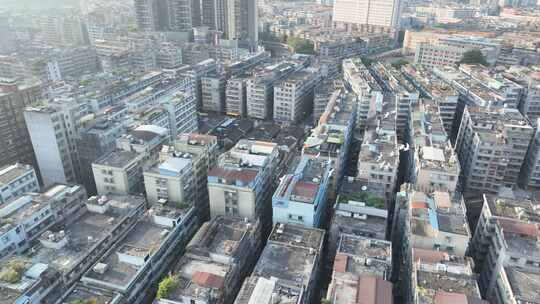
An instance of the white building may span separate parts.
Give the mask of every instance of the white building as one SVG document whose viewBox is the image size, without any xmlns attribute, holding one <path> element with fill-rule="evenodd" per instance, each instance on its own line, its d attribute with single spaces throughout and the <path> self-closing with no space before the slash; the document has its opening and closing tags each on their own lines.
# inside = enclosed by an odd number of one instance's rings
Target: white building
<svg viewBox="0 0 540 304">
<path fill-rule="evenodd" d="M 28 165 L 18 164 L 14 164 L 0 169 L 0 207 L 13 199 L 15 199 L 24 194 L 30 192 L 39 192 L 39 183 L 34 168 Z"/>
<path fill-rule="evenodd" d="M 334 0 L 334 8 L 333 21 L 360 25 L 367 25 L 387 27 L 391 27 L 395 28 L 399 26 L 399 22 L 401 10 L 401 0 Z"/>
</svg>

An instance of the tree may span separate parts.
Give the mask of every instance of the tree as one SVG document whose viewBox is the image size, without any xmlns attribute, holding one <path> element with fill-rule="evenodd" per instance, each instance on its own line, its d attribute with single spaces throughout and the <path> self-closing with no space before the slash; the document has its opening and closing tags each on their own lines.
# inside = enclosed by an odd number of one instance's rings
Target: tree
<svg viewBox="0 0 540 304">
<path fill-rule="evenodd" d="M 370 67 L 373 63 L 375 61 L 367 57 L 360 57 L 361 62 L 367 67 Z"/>
<path fill-rule="evenodd" d="M 488 64 L 485 57 L 480 50 L 474 49 L 475 50 L 471 50 L 464 52 L 464 53 L 461 60 L 460 60 L 459 64 L 480 64 L 485 66 L 489 65 Z"/>
<path fill-rule="evenodd" d="M 312 42 L 310 40 L 301 38 L 293 37 L 288 37 L 287 42 L 288 46 L 293 49 L 295 53 L 306 54 L 310 55 L 314 54 L 314 46 Z"/>
<path fill-rule="evenodd" d="M 157 298 L 159 299 L 166 298 L 170 295 L 171 291 L 177 286 L 177 282 L 174 277 L 173 277 L 169 275 L 159 283 L 157 294 Z"/>
<path fill-rule="evenodd" d="M 403 59 L 399 59 L 391 63 L 392 67 L 396 68 L 394 69 L 399 69 L 403 66 L 409 64 L 409 62 L 407 60 Z"/>
</svg>

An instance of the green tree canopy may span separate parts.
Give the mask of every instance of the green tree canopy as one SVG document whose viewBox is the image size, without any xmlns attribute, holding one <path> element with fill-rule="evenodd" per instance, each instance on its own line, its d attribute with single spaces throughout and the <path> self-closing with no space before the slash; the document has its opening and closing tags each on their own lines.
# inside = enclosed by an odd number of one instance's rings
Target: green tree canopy
<svg viewBox="0 0 540 304">
<path fill-rule="evenodd" d="M 480 50 L 475 49 L 467 51 L 463 54 L 462 58 L 459 63 L 462 64 L 480 64 L 485 66 L 489 65 L 488 64 L 485 57 Z"/>
<path fill-rule="evenodd" d="M 313 55 L 314 53 L 314 46 L 312 42 L 310 40 L 296 37 L 288 37 L 287 42 L 288 46 L 294 50 L 294 52 L 302 54 Z"/>
<path fill-rule="evenodd" d="M 178 284 L 175 278 L 171 276 L 168 276 L 160 282 L 158 287 L 157 296 L 158 299 L 167 298 L 177 285 Z"/>
<path fill-rule="evenodd" d="M 405 59 L 399 59 L 391 63 L 392 67 L 396 68 L 394 69 L 399 69 L 403 66 L 409 64 L 409 63 L 410 62 Z"/>
</svg>

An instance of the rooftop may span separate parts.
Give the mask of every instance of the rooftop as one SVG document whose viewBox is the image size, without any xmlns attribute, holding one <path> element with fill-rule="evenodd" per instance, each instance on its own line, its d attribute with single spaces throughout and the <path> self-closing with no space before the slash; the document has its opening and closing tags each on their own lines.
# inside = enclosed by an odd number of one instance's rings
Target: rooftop
<svg viewBox="0 0 540 304">
<path fill-rule="evenodd" d="M 136 224 L 123 239 L 116 243 L 115 247 L 95 265 L 93 270 L 87 272 L 83 278 L 85 282 L 85 278 L 118 286 L 118 288 L 126 288 L 138 274 L 146 262 L 146 257 L 152 256 L 160 247 L 168 236 L 168 229 L 162 226 L 158 226 L 147 216 Z M 96 267 L 105 264 L 104 271 L 97 271 Z"/>
<path fill-rule="evenodd" d="M 505 272 L 515 298 L 519 302 L 525 302 L 536 303 L 540 302 L 540 273 L 527 270 L 516 267 L 505 267 L 504 270 Z"/>
<path fill-rule="evenodd" d="M 68 294 L 61 299 L 61 304 L 84 303 L 109 304 L 118 304 L 122 296 L 118 293 L 93 287 L 89 287 L 82 284 L 78 283 L 70 290 Z"/>
<path fill-rule="evenodd" d="M 436 191 L 432 193 L 426 193 L 419 191 L 414 191 L 410 196 L 410 208 L 412 209 L 411 228 L 413 234 L 423 237 L 434 236 L 439 231 L 461 235 L 470 236 L 469 228 L 466 220 L 463 202 L 461 195 L 454 193 Z"/>
<path fill-rule="evenodd" d="M 329 176 L 330 165 L 326 159 L 318 158 L 311 158 L 307 156 L 303 156 L 294 173 L 294 174 L 285 175 L 281 181 L 275 193 L 274 198 L 281 199 L 288 198 L 293 201 L 313 204 L 319 192 L 320 185 Z"/>
<path fill-rule="evenodd" d="M 309 228 L 292 224 L 276 223 L 269 237 L 268 241 L 278 244 L 286 245 L 290 245 L 294 247 L 302 247 L 317 251 L 321 250 L 322 243 L 324 236 L 324 230 L 313 228 Z"/>
<path fill-rule="evenodd" d="M 12 164 L 14 165 L 9 165 L 2 168 L 0 168 L 0 187 L 1 187 L 8 184 L 12 182 L 18 178 L 34 170 L 31 165 L 16 164 Z"/>
<path fill-rule="evenodd" d="M 144 199 L 139 197 L 127 196 L 110 196 L 106 204 L 110 206 L 104 213 L 100 213 L 88 210 L 73 222 L 56 230 L 45 231 L 40 237 L 40 245 L 35 247 L 33 252 L 28 257 L 35 263 L 42 263 L 50 266 L 62 273 L 66 273 L 72 270 L 81 260 L 85 259 L 90 252 L 92 248 L 110 236 L 113 230 L 117 228 L 128 214 L 133 212 L 144 203 Z M 92 198 L 88 201 L 92 204 Z"/>
<path fill-rule="evenodd" d="M 133 163 L 134 162 L 139 160 L 141 154 L 131 151 L 115 150 L 97 159 L 94 164 L 102 166 L 108 166 L 118 168 L 123 168 Z"/>
</svg>

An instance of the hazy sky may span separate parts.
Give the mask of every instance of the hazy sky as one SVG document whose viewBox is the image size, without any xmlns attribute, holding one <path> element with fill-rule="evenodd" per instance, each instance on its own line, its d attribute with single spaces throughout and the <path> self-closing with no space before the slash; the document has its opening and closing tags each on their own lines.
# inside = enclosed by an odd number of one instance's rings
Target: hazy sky
<svg viewBox="0 0 540 304">
<path fill-rule="evenodd" d="M 68 5 L 69 6 L 75 6 L 79 4 L 79 0 L 0 0 L 1 6 L 8 8 L 34 8 L 38 9 L 47 8 L 56 8 Z"/>
</svg>

